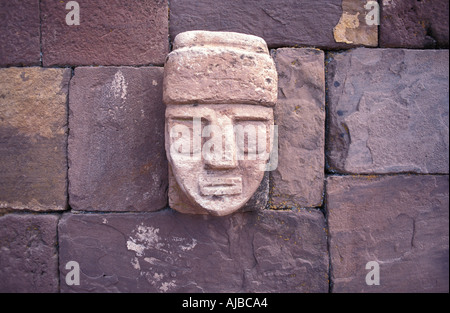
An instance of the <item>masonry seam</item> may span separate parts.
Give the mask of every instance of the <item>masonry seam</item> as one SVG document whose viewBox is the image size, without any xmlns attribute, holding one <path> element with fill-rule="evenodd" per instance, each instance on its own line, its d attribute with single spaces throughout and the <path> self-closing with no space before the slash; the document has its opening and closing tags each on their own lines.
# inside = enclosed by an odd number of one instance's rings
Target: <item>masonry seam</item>
<svg viewBox="0 0 450 313">
<path fill-rule="evenodd" d="M 408 172 L 386 173 L 349 173 L 330 172 L 326 173 L 327 177 L 337 176 L 358 177 L 382 177 L 401 176 L 447 176 L 450 174 L 448 173 L 424 173 Z"/>
<path fill-rule="evenodd" d="M 43 67 L 43 56 L 42 39 L 42 18 L 41 1 L 43 0 L 39 0 L 38 4 L 39 18 L 39 36 L 40 54 L 40 66 Z"/>
<path fill-rule="evenodd" d="M 71 71 L 70 78 L 68 83 L 67 96 L 66 106 L 67 110 L 66 123 L 67 127 L 66 146 L 66 165 L 67 163 L 66 170 L 66 202 L 67 200 L 66 207 L 66 211 L 70 211 L 71 210 L 70 206 L 70 202 L 69 185 L 70 184 L 69 177 L 69 144 L 70 126 L 69 122 L 70 108 L 70 86 L 72 82 L 72 80 L 74 76 L 75 67 L 71 67 Z"/>
<path fill-rule="evenodd" d="M 330 230 L 328 221 L 327 206 L 327 191 L 326 193 L 327 183 L 328 166 L 327 159 L 328 143 L 329 125 L 329 104 L 328 91 L 327 68 L 327 59 L 328 51 L 324 51 L 324 90 L 325 111 L 324 130 L 324 158 L 323 162 L 324 166 L 323 196 L 322 203 L 322 212 L 324 216 L 325 221 L 326 233 L 327 246 L 328 262 L 328 293 L 332 293 L 333 286 L 332 275 L 332 264 L 331 260 L 330 239 Z"/>
<path fill-rule="evenodd" d="M 332 278 L 333 276 L 331 252 L 331 235 L 329 225 L 328 213 L 327 208 L 327 202 L 326 200 L 327 196 L 326 192 L 324 191 L 325 196 L 323 208 L 323 212 L 325 217 L 325 222 L 327 231 L 326 235 L 327 241 L 327 248 L 329 265 L 328 266 L 328 293 L 333 293 L 333 290 L 334 282 Z M 324 182 L 324 189 L 325 191 L 326 190 L 327 186 L 326 179 Z"/>
<path fill-rule="evenodd" d="M 60 253 L 59 248 L 60 243 L 59 232 L 59 225 L 62 215 L 62 213 L 58 214 L 58 220 L 56 226 L 56 244 L 57 262 L 58 288 L 58 293 L 61 293 L 61 280 L 60 261 Z"/>
</svg>

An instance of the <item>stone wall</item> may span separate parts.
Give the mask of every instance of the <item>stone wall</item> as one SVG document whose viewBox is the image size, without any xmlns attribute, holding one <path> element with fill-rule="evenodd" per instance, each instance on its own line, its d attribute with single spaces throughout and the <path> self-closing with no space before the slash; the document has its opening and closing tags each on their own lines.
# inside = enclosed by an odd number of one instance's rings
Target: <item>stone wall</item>
<svg viewBox="0 0 450 313">
<path fill-rule="evenodd" d="M 380 0 L 380 26 L 369 22 L 373 7 L 365 8 L 367 0 L 267 0 L 217 1 L 213 0 L 79 1 L 80 25 L 67 25 L 66 17 L 74 7 L 66 8 L 67 0 L 0 0 L 0 292 L 373 292 L 449 292 L 449 17 L 447 0 Z M 278 103 L 275 109 L 275 122 L 279 127 L 279 167 L 267 174 L 254 205 L 264 210 L 240 212 L 223 218 L 181 214 L 168 207 L 168 167 L 164 147 L 164 106 L 162 102 L 163 63 L 176 34 L 195 29 L 243 32 L 263 37 L 268 44 L 279 75 Z M 372 260 L 379 266 L 379 284 L 368 284 L 376 267 L 365 267 Z M 72 260 L 80 266 L 79 285 L 74 279 Z"/>
</svg>

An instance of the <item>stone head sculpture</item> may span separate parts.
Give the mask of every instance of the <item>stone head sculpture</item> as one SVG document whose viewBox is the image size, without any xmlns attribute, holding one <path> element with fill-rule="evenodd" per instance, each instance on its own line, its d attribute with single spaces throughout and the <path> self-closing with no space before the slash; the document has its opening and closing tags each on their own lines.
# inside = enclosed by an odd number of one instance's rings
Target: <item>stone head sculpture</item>
<svg viewBox="0 0 450 313">
<path fill-rule="evenodd" d="M 277 72 L 264 40 L 256 36 L 227 32 L 189 31 L 180 34 L 175 38 L 172 51 L 166 59 L 164 77 L 163 100 L 166 105 L 166 126 L 165 131 L 166 151 L 169 162 L 169 204 L 173 209 L 185 213 L 198 214 L 227 215 L 243 207 L 259 187 L 270 159 L 273 143 L 273 108 L 277 99 Z"/>
</svg>

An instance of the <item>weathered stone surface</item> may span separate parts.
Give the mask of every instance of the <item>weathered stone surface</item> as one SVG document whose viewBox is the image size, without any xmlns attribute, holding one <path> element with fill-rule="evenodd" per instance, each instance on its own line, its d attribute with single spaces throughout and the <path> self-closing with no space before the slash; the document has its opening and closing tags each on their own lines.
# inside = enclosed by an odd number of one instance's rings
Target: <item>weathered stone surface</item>
<svg viewBox="0 0 450 313">
<path fill-rule="evenodd" d="M 61 65 L 142 65 L 155 64 L 162 65 L 168 51 L 168 13 L 167 0 L 142 1 L 134 0 L 124 2 L 120 1 L 99 0 L 79 1 L 80 11 L 80 20 L 79 25 L 66 25 L 66 15 L 71 11 L 66 9 L 67 1 L 43 0 L 41 4 L 42 28 L 42 42 L 43 62 L 44 66 Z"/>
<path fill-rule="evenodd" d="M 163 98 L 166 105 L 166 127 L 165 131 L 166 153 L 170 165 L 169 202 L 170 207 L 183 213 L 200 214 L 209 214 L 223 216 L 237 211 L 245 205 L 260 186 L 269 161 L 272 144 L 271 133 L 273 126 L 273 110 L 277 97 L 277 72 L 264 40 L 255 36 L 230 32 L 189 31 L 178 35 L 174 42 L 174 50 L 169 54 L 165 65 Z M 266 197 L 261 195 L 255 205 Z"/>
<path fill-rule="evenodd" d="M 47 211 L 52 210 L 62 210 L 66 208 L 67 200 L 67 101 L 68 85 L 71 73 L 69 69 L 17 68 L 0 68 L 0 208 L 22 209 Z"/>
<path fill-rule="evenodd" d="M 5 293 L 13 293 L 58 292 L 59 279 L 58 274 L 57 235 L 57 230 L 58 216 L 50 214 L 41 215 L 27 214 L 7 214 L 0 217 L 0 292 Z"/>
<path fill-rule="evenodd" d="M 173 50 L 167 57 L 165 65 L 164 90 L 164 101 L 167 105 L 176 104 L 192 104 L 196 103 L 205 104 L 260 104 L 270 106 L 275 104 L 277 97 L 277 73 L 272 59 L 269 54 L 267 46 L 263 39 L 258 37 L 244 34 L 229 32 L 188 31 L 180 34 L 175 38 Z"/>
<path fill-rule="evenodd" d="M 81 271 L 80 286 L 67 286 L 62 280 L 61 291 L 92 292 L 300 292 L 328 292 L 328 261 L 324 217 L 320 211 L 245 213 L 238 213 L 225 217 L 182 214 L 169 209 L 155 213 L 89 214 L 65 214 L 59 224 L 60 246 L 60 267 L 62 278 L 68 272 L 64 266 L 70 260 L 78 261 Z"/>
<path fill-rule="evenodd" d="M 350 173 L 382 173 L 405 172 L 430 173 L 448 173 L 449 155 L 449 50 L 423 50 L 373 49 L 360 48 L 339 54 L 328 54 L 327 77 L 330 125 L 328 145 L 327 149 L 329 166 L 331 170 Z"/>
<path fill-rule="evenodd" d="M 449 0 L 385 0 L 380 1 L 381 9 L 380 34 L 380 47 L 387 47 L 424 48 L 443 47 L 449 47 Z"/>
<path fill-rule="evenodd" d="M 333 292 L 449 292 L 449 176 L 400 176 L 362 177 L 329 177 L 327 181 L 327 204 L 332 275 Z M 379 262 L 380 278 L 380 285 L 367 285 L 365 279 L 369 271 L 364 268 L 369 261 Z"/>
<path fill-rule="evenodd" d="M 40 33 L 39 0 L 0 0 L 0 66 L 21 65 L 27 66 L 40 64 Z"/>
<path fill-rule="evenodd" d="M 173 40 L 177 34 L 185 31 L 202 29 L 203 30 L 240 32 L 254 35 L 264 38 L 270 47 L 301 45 L 314 46 L 324 48 L 341 48 L 351 46 L 343 42 L 337 42 L 333 35 L 333 29 L 340 21 L 343 11 L 342 0 L 322 1 L 300 0 L 279 0 L 275 6 L 271 0 L 255 0 L 241 1 L 238 6 L 235 1 L 193 0 L 170 0 L 170 35 Z M 369 29 L 365 23 L 360 23 L 358 28 L 367 29 L 371 32 L 376 31 L 376 26 Z M 355 3 L 364 3 L 360 0 L 354 0 Z M 360 20 L 365 20 L 361 13 Z"/>
<path fill-rule="evenodd" d="M 162 87 L 163 69 L 155 67 L 142 67 L 138 68 L 126 67 L 78 67 L 71 82 L 70 91 L 70 106 L 69 123 L 70 127 L 68 152 L 69 156 L 69 196 L 71 208 L 77 210 L 112 211 L 152 211 L 162 209 L 167 203 L 167 164 L 164 147 L 164 106 L 162 102 Z"/>
<path fill-rule="evenodd" d="M 275 171 L 271 172 L 271 197 L 270 204 L 273 208 L 296 207 L 306 207 L 321 206 L 324 181 L 325 95 L 324 53 L 319 50 L 308 49 L 279 49 L 274 53 L 274 57 L 279 77 L 279 95 L 278 102 L 274 109 L 275 123 L 278 127 L 278 166 Z"/>
<path fill-rule="evenodd" d="M 379 6 L 368 5 L 368 0 L 342 0 L 342 15 L 338 23 L 333 30 L 333 35 L 336 41 L 356 45 L 360 45 L 376 47 L 378 44 L 378 27 L 376 23 L 376 13 L 379 19 Z"/>
</svg>

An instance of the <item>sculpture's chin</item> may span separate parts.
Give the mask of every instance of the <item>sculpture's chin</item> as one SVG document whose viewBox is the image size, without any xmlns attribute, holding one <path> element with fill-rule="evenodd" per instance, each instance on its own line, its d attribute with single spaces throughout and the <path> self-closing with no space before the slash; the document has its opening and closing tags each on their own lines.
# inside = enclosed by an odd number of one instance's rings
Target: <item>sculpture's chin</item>
<svg viewBox="0 0 450 313">
<path fill-rule="evenodd" d="M 217 203 L 216 205 L 215 201 L 207 201 L 207 203 L 206 204 L 202 206 L 208 213 L 209 214 L 217 216 L 223 216 L 228 215 L 235 212 L 245 205 L 248 200 L 249 199 L 242 199 L 244 200 L 239 199 L 239 201 L 237 200 L 224 206 L 223 203 Z"/>
<path fill-rule="evenodd" d="M 180 189 L 184 194 L 192 207 L 196 208 L 196 212 L 201 211 L 207 214 L 218 216 L 224 216 L 237 211 L 245 205 L 258 188 L 264 175 L 261 175 L 261 179 L 252 180 L 252 181 L 245 180 L 241 183 L 240 178 L 234 177 L 232 181 L 236 182 L 236 184 L 230 186 L 213 188 L 205 191 L 206 190 L 199 185 L 196 187 L 192 186 L 192 179 L 186 181 L 182 179 L 183 175 L 177 175 L 175 178 Z M 226 177 L 223 179 L 229 181 Z"/>
<path fill-rule="evenodd" d="M 245 205 L 252 195 L 256 190 L 256 187 L 252 192 L 248 192 L 249 196 L 245 196 L 244 194 L 232 196 L 203 196 L 199 194 L 187 194 L 187 195 L 191 202 L 197 205 L 207 212 L 205 213 L 217 216 L 224 216 L 232 213 L 238 210 Z"/>
<path fill-rule="evenodd" d="M 207 209 L 207 210 L 210 215 L 219 216 L 225 216 L 233 213 L 237 211 L 241 206 L 239 206 L 234 208 L 218 209 Z"/>
</svg>

